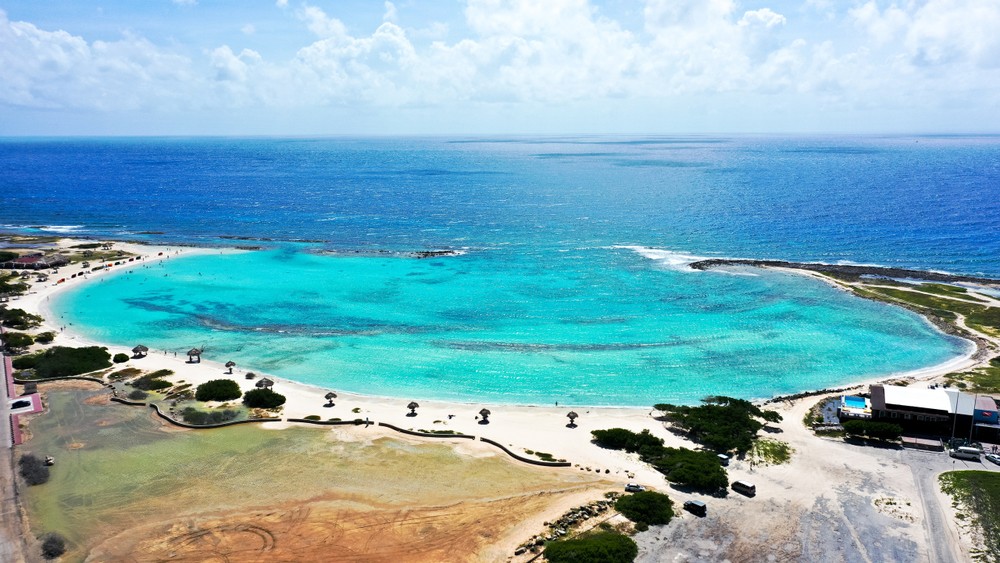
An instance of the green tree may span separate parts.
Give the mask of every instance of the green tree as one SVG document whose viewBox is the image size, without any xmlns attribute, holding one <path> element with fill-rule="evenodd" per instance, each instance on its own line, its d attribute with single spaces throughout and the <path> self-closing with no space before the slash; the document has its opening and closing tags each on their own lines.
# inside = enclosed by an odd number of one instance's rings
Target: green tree
<svg viewBox="0 0 1000 563">
<path fill-rule="evenodd" d="M 225 401 L 239 399 L 242 394 L 238 384 L 234 381 L 229 379 L 218 379 L 211 380 L 198 386 L 195 395 L 196 400 L 201 401 Z"/>
<path fill-rule="evenodd" d="M 34 340 L 31 335 L 18 332 L 8 332 L 0 335 L 0 339 L 3 343 L 5 350 L 12 354 L 16 354 L 21 352 L 33 344 Z"/>
<path fill-rule="evenodd" d="M 255 389 L 247 392 L 243 395 L 243 402 L 247 407 L 254 408 L 261 408 L 266 409 L 275 408 L 285 403 L 286 399 L 283 395 L 274 392 L 269 389 Z"/>
<path fill-rule="evenodd" d="M 638 524 L 655 525 L 666 525 L 674 516 L 672 501 L 667 495 L 651 491 L 642 491 L 619 498 L 615 506 L 616 510 L 630 520 Z"/>
<path fill-rule="evenodd" d="M 678 428 L 686 431 L 691 439 L 707 447 L 720 452 L 736 451 L 743 454 L 751 449 L 758 432 L 765 425 L 757 419 L 775 423 L 781 421 L 781 415 L 775 411 L 764 410 L 745 400 L 722 396 L 711 396 L 703 399 L 703 405 L 695 406 L 682 406 L 667 404 L 658 404 L 653 407 L 660 411 Z"/>
<path fill-rule="evenodd" d="M 82 374 L 106 368 L 111 366 L 111 357 L 106 348 L 94 346 L 77 348 L 61 347 L 57 346 L 32 356 L 33 366 L 36 377 L 41 378 L 63 377 Z"/>
<path fill-rule="evenodd" d="M 638 554 L 638 546 L 631 538 L 615 532 L 600 532 L 580 538 L 551 542 L 546 545 L 544 552 L 544 556 L 549 563 L 631 563 Z"/>
<path fill-rule="evenodd" d="M 113 356 L 112 361 L 115 363 L 123 363 L 128 361 L 130 357 L 126 354 L 122 353 L 118 353 Z"/>
</svg>

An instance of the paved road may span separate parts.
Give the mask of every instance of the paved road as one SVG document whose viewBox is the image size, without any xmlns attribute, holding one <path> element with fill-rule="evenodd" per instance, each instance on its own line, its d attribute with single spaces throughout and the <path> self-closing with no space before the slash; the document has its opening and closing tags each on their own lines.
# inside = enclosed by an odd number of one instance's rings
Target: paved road
<svg viewBox="0 0 1000 563">
<path fill-rule="evenodd" d="M 0 562 L 21 563 L 25 561 L 23 553 L 24 545 L 22 541 L 23 531 L 16 501 L 14 450 L 12 446 L 12 441 L 10 421 L 9 404 L 4 368 L 0 365 L 0 424 L 1 428 L 0 433 L 0 479 Z M 0 364 L 2 363 L 2 355 L 0 355 Z"/>
</svg>

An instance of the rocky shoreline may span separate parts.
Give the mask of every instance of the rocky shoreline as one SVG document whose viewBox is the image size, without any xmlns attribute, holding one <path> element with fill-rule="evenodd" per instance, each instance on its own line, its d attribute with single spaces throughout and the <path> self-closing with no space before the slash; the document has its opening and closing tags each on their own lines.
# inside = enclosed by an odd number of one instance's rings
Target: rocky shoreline
<svg viewBox="0 0 1000 563">
<path fill-rule="evenodd" d="M 748 266 L 766 268 L 778 268 L 806 270 L 824 274 L 829 274 L 859 278 L 865 276 L 877 277 L 891 279 L 910 279 L 934 282 L 975 284 L 981 286 L 1000 289 L 1000 280 L 982 277 L 890 267 L 855 265 L 812 263 L 805 263 L 775 260 L 731 259 L 708 259 L 691 263 L 690 268 L 698 270 L 706 270 L 718 267 L 733 266 Z"/>
</svg>

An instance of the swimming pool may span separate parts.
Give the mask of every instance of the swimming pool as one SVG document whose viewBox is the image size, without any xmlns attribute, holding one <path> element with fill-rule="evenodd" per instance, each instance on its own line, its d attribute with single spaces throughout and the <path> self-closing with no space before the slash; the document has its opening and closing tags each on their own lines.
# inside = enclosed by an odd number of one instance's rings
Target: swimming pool
<svg viewBox="0 0 1000 563">
<path fill-rule="evenodd" d="M 843 405 L 848 408 L 864 410 L 866 407 L 866 399 L 862 397 L 856 396 L 843 396 Z"/>
</svg>

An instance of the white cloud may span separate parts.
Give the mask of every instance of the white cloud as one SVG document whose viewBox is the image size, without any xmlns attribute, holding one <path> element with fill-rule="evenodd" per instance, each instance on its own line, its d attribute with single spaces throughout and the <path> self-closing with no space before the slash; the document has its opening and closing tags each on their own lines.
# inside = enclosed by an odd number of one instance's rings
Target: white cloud
<svg viewBox="0 0 1000 563">
<path fill-rule="evenodd" d="M 256 31 L 256 27 L 252 24 L 249 23 L 244 25 L 240 28 L 241 32 L 245 35 L 253 35 Z"/>
<path fill-rule="evenodd" d="M 398 17 L 398 12 L 396 7 L 393 2 L 389 1 L 384 1 L 385 11 L 383 17 L 383 21 L 390 22 L 396 22 Z"/>
<path fill-rule="evenodd" d="M 280 8 L 286 8 L 288 4 L 288 0 L 276 0 L 275 5 Z"/>
<path fill-rule="evenodd" d="M 988 108 L 1000 104 L 1000 33 L 1000 0 L 932 0 L 886 4 L 870 0 L 838 15 L 837 27 L 848 34 L 809 39 L 793 26 L 810 9 L 829 9 L 829 2 L 815 0 L 791 19 L 767 6 L 743 11 L 735 0 L 645 0 L 641 23 L 626 27 L 589 0 L 465 0 L 464 23 L 422 22 L 415 29 L 399 25 L 396 4 L 387 0 L 381 22 L 372 22 L 373 30 L 356 31 L 320 7 L 302 3 L 293 13 L 314 36 L 299 41 L 293 57 L 277 61 L 249 48 L 236 52 L 228 44 L 206 48 L 192 59 L 178 54 L 174 46 L 158 46 L 141 37 L 128 35 L 117 41 L 89 41 L 64 31 L 47 31 L 25 22 L 11 22 L 0 10 L 0 105 L 24 107 L 114 109 L 156 107 L 358 108 L 431 108 L 441 112 L 459 103 L 496 107 L 552 108 L 619 100 L 647 103 L 651 100 L 698 99 L 709 105 L 716 99 L 761 95 L 779 101 L 793 96 L 812 110 L 876 106 L 915 108 L 974 100 Z M 240 28 L 247 36 L 257 32 L 251 23 Z"/>
</svg>

